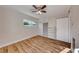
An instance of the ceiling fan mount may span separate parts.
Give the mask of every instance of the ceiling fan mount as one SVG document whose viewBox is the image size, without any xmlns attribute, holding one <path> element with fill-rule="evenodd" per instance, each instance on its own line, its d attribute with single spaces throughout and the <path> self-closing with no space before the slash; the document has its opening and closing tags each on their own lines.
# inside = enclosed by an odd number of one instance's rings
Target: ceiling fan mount
<svg viewBox="0 0 79 59">
<path fill-rule="evenodd" d="M 46 5 L 31 5 L 36 9 L 31 11 L 34 12 L 36 12 L 36 14 L 40 14 L 45 13 L 48 11 L 44 10 L 46 7 Z"/>
</svg>

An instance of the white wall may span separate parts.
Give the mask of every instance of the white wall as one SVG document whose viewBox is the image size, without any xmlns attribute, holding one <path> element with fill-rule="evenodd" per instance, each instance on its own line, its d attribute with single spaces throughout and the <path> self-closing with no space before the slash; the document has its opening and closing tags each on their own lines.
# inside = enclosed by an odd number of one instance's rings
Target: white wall
<svg viewBox="0 0 79 59">
<path fill-rule="evenodd" d="M 3 46 L 7 45 L 8 44 L 19 40 L 26 39 L 30 37 L 34 36 L 38 34 L 38 24 L 38 20 L 34 18 L 29 16 L 16 11 L 12 9 L 5 7 L 1 7 L 0 5 L 0 47 Z M 23 24 L 23 19 L 26 19 L 35 21 L 37 24 L 37 25 L 36 25 L 32 27 L 25 27 Z"/>
<path fill-rule="evenodd" d="M 48 35 L 46 35 L 46 37 L 53 38 L 53 39 L 56 38 L 56 19 L 54 18 L 48 18 L 46 19 L 39 19 L 40 23 L 39 23 L 40 35 L 45 36 L 43 32 L 43 23 L 48 23 Z"/>
<path fill-rule="evenodd" d="M 43 23 L 47 23 L 48 21 L 48 19 L 39 19 L 39 35 L 44 36 L 43 33 L 44 35 L 43 30 Z"/>
<path fill-rule="evenodd" d="M 71 30 L 72 38 L 73 36 L 76 40 L 76 48 L 79 48 L 79 6 L 75 5 L 77 6 L 72 6 L 70 14 L 71 26 Z"/>
<path fill-rule="evenodd" d="M 48 37 L 53 38 L 53 39 L 56 38 L 56 19 L 54 18 L 50 18 L 48 21 Z"/>
<path fill-rule="evenodd" d="M 45 37 L 53 38 L 54 39 L 55 38 L 56 40 L 56 18 L 48 18 L 46 19 L 39 19 L 40 23 L 39 23 L 40 35 L 44 36 L 46 36 L 42 34 L 44 34 L 43 31 L 43 23 L 48 23 L 48 35 Z"/>
</svg>

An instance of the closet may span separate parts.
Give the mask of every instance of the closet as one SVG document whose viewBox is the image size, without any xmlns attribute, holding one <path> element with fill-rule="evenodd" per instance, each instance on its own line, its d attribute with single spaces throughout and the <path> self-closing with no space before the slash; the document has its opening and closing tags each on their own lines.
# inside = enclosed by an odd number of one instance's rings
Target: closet
<svg viewBox="0 0 79 59">
<path fill-rule="evenodd" d="M 70 42 L 70 22 L 69 18 L 59 18 L 61 19 L 56 19 L 56 36 L 57 40 L 65 41 L 66 42 Z"/>
</svg>

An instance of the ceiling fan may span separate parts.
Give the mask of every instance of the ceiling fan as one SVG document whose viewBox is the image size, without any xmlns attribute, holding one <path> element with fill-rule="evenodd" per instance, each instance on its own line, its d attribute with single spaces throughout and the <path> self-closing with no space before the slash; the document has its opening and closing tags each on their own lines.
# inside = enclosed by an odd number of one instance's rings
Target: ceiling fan
<svg viewBox="0 0 79 59">
<path fill-rule="evenodd" d="M 44 10 L 46 7 L 46 5 L 34 5 L 32 6 L 36 9 L 31 11 L 34 12 L 36 12 L 36 14 L 40 14 L 48 12 Z"/>
</svg>

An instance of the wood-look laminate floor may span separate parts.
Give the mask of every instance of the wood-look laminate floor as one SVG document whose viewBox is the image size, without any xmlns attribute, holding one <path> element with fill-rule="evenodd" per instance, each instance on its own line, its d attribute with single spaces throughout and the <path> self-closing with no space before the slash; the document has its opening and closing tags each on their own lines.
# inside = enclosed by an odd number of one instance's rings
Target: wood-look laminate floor
<svg viewBox="0 0 79 59">
<path fill-rule="evenodd" d="M 70 48 L 70 44 L 65 42 L 52 39 L 40 36 L 35 36 L 35 37 L 21 41 L 22 42 L 18 42 L 8 46 L 1 48 L 0 49 L 0 53 L 58 53 L 65 49 L 66 48 Z"/>
</svg>

